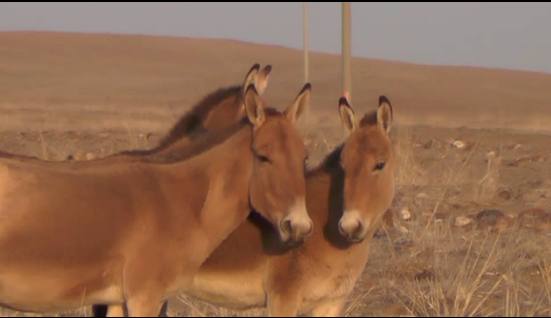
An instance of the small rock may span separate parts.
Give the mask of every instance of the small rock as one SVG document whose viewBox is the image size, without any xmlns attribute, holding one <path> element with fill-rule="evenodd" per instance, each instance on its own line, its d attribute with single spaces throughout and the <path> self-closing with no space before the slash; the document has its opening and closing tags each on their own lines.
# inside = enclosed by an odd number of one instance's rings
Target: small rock
<svg viewBox="0 0 551 318">
<path fill-rule="evenodd" d="M 428 150 L 438 147 L 440 147 L 440 142 L 437 140 L 432 140 L 427 142 L 422 145 L 423 149 Z"/>
<path fill-rule="evenodd" d="M 409 317 L 410 315 L 410 311 L 406 307 L 399 303 L 398 303 L 388 306 L 387 305 L 384 309 L 383 315 L 389 317 Z"/>
<path fill-rule="evenodd" d="M 496 272 L 486 272 L 482 275 L 484 276 L 495 277 L 500 275 L 500 273 Z"/>
<path fill-rule="evenodd" d="M 498 192 L 498 197 L 503 200 L 507 201 L 511 199 L 512 198 L 512 194 L 510 190 L 508 189 L 503 189 Z"/>
<path fill-rule="evenodd" d="M 512 227 L 513 223 L 512 219 L 508 217 L 504 217 L 506 218 L 500 218 L 497 223 L 496 226 L 492 227 L 492 231 L 498 233 L 509 233 L 512 231 Z"/>
<path fill-rule="evenodd" d="M 467 148 L 466 147 L 466 143 L 462 141 L 458 140 L 454 141 L 451 145 L 456 148 L 461 149 Z"/>
<path fill-rule="evenodd" d="M 416 198 L 419 199 L 427 199 L 430 197 L 425 193 L 420 193 L 416 195 Z"/>
<path fill-rule="evenodd" d="M 441 214 L 449 212 L 451 209 L 450 205 L 445 203 L 442 203 L 439 209 L 439 210 L 443 212 L 442 213 L 438 213 L 436 214 Z M 442 219 L 444 219 L 443 217 Z"/>
<path fill-rule="evenodd" d="M 95 153 L 91 153 L 91 152 L 86 154 L 85 159 L 88 161 L 96 160 L 98 157 Z"/>
<path fill-rule="evenodd" d="M 400 239 L 394 243 L 395 250 L 400 251 L 404 250 L 405 249 L 411 248 L 414 246 L 414 242 L 411 240 L 404 239 Z"/>
<path fill-rule="evenodd" d="M 546 161 L 545 157 L 541 155 L 537 155 L 539 156 L 535 156 L 533 159 L 534 162 L 538 163 L 542 163 Z"/>
<path fill-rule="evenodd" d="M 415 273 L 414 279 L 417 281 L 425 280 L 430 281 L 434 281 L 436 280 L 436 276 L 434 272 L 430 270 L 424 269 L 424 270 L 416 274 Z"/>
<path fill-rule="evenodd" d="M 410 212 L 407 208 L 403 208 L 400 214 L 401 219 L 406 221 L 411 220 L 412 216 Z"/>
<path fill-rule="evenodd" d="M 432 141 L 426 142 L 427 143 L 423 144 L 423 148 L 426 150 L 428 150 L 432 149 L 435 144 L 434 140 L 430 140 Z"/>
<path fill-rule="evenodd" d="M 551 213 L 549 213 L 540 208 L 526 210 L 520 213 L 518 218 L 520 226 L 526 228 L 534 229 L 540 231 L 546 232 L 551 231 Z"/>
<path fill-rule="evenodd" d="M 385 237 L 385 232 L 380 228 L 378 229 L 374 232 L 373 238 L 376 239 L 381 239 Z"/>
<path fill-rule="evenodd" d="M 429 196 L 425 193 L 420 193 L 416 195 L 415 200 L 414 200 L 416 205 L 421 206 L 429 199 Z"/>
<path fill-rule="evenodd" d="M 540 208 L 536 208 L 532 209 L 529 209 L 524 211 L 519 214 L 519 218 L 527 217 L 530 216 L 542 219 L 547 219 L 551 218 L 551 214 Z"/>
<path fill-rule="evenodd" d="M 515 160 L 506 164 L 509 166 L 512 167 L 519 167 L 520 163 L 520 161 L 519 160 Z"/>
<path fill-rule="evenodd" d="M 502 212 L 498 210 L 484 210 L 477 215 L 477 219 L 479 220 L 478 229 L 482 229 L 487 228 L 494 232 L 501 233 L 507 233 L 511 231 L 512 227 L 513 221 Z"/>
<path fill-rule="evenodd" d="M 150 141 L 154 139 L 157 138 L 156 134 L 152 133 L 148 133 L 146 138 L 149 142 Z"/>
<path fill-rule="evenodd" d="M 391 228 L 395 226 L 395 214 L 393 209 L 388 209 L 383 216 L 382 223 L 384 227 Z"/>
<path fill-rule="evenodd" d="M 486 221 L 489 225 L 493 225 L 492 226 L 497 224 L 497 220 L 506 217 L 504 213 L 498 210 L 485 210 L 477 214 L 477 219 L 480 221 Z"/>
<path fill-rule="evenodd" d="M 84 160 L 86 155 L 85 155 L 84 151 L 81 150 L 77 150 L 72 156 L 73 160 L 77 161 L 81 161 Z"/>
<path fill-rule="evenodd" d="M 455 226 L 458 227 L 464 227 L 469 225 L 473 222 L 472 221 L 471 219 L 466 217 L 460 216 L 455 219 Z"/>
<path fill-rule="evenodd" d="M 428 219 L 439 220 L 445 220 L 447 219 L 447 215 L 445 213 L 439 212 L 435 213 L 431 211 L 427 212 L 425 212 L 422 214 L 424 218 Z"/>
<path fill-rule="evenodd" d="M 434 213 L 435 212 L 430 211 L 428 212 L 423 212 L 422 215 L 424 218 L 428 219 L 432 217 Z"/>
<path fill-rule="evenodd" d="M 437 220 L 445 220 L 447 219 L 447 215 L 444 213 L 438 212 L 434 215 L 434 219 Z"/>
<path fill-rule="evenodd" d="M 518 144 L 514 146 L 514 150 L 518 150 L 518 149 L 522 148 L 522 144 Z"/>
</svg>

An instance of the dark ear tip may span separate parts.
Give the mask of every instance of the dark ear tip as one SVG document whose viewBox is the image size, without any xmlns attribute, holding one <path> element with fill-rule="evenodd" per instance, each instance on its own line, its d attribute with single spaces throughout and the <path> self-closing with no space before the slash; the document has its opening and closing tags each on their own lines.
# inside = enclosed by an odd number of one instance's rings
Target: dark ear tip
<svg viewBox="0 0 551 318">
<path fill-rule="evenodd" d="M 301 91 L 301 93 L 302 93 L 308 90 L 310 91 L 312 90 L 312 86 L 311 83 L 306 83 Z"/>
<path fill-rule="evenodd" d="M 256 63 L 250 68 L 249 73 L 255 70 L 259 70 L 260 68 L 260 64 L 258 63 Z"/>
<path fill-rule="evenodd" d="M 343 96 L 344 97 L 340 97 L 339 102 L 339 106 L 344 105 L 350 108 L 350 105 L 347 98 Z"/>
<path fill-rule="evenodd" d="M 267 73 L 271 73 L 272 69 L 273 68 L 271 64 L 268 64 L 268 65 L 264 67 L 264 72 Z"/>
<path fill-rule="evenodd" d="M 386 104 L 391 105 L 391 104 L 388 98 L 384 95 L 380 95 L 379 100 L 379 106 L 380 106 L 386 103 Z"/>
</svg>

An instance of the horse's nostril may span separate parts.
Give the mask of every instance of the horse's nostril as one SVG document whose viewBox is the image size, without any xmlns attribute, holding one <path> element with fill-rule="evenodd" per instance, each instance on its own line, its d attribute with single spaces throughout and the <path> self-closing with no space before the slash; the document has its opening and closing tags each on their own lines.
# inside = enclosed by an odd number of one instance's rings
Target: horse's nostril
<svg viewBox="0 0 551 318">
<path fill-rule="evenodd" d="M 349 238 L 353 238 L 358 237 L 363 235 L 364 227 L 363 223 L 359 220 L 347 220 L 347 222 L 339 222 L 339 229 L 342 235 Z"/>
<path fill-rule="evenodd" d="M 312 235 L 314 230 L 314 226 L 312 221 L 310 221 L 308 230 L 306 234 L 307 238 L 308 237 Z"/>
<path fill-rule="evenodd" d="M 340 223 L 339 221 L 339 229 L 341 233 L 341 234 L 346 235 L 347 233 L 347 232 L 343 225 L 343 224 L 342 220 Z"/>
<path fill-rule="evenodd" d="M 287 234 L 292 234 L 292 224 L 291 220 L 284 220 L 281 225 L 282 231 Z"/>
<path fill-rule="evenodd" d="M 360 237 L 362 236 L 364 231 L 364 227 L 363 222 L 359 222 L 357 227 L 355 231 L 354 232 L 354 237 Z"/>
</svg>

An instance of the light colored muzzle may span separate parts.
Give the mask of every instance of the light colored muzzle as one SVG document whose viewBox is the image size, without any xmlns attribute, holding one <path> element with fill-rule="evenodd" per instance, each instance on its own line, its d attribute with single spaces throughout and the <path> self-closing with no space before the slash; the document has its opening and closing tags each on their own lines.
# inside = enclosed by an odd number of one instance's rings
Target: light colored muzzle
<svg viewBox="0 0 551 318">
<path fill-rule="evenodd" d="M 349 211 L 345 211 L 339 223 L 339 230 L 341 234 L 348 240 L 353 243 L 357 243 L 363 241 L 368 230 L 370 226 L 370 222 L 363 220 L 358 210 L 353 210 Z"/>
<path fill-rule="evenodd" d="M 314 227 L 313 223 L 308 214 L 304 198 L 295 201 L 297 202 L 290 208 L 288 215 L 281 221 L 279 228 L 281 238 L 284 243 L 294 244 L 302 242 L 307 238 L 312 235 Z"/>
</svg>

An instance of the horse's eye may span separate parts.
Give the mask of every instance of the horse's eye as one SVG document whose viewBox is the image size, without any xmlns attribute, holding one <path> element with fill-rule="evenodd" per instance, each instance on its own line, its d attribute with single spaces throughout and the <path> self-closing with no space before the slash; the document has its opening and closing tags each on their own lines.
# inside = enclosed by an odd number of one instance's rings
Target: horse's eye
<svg viewBox="0 0 551 318">
<path fill-rule="evenodd" d="M 269 158 L 265 156 L 259 156 L 261 155 L 257 156 L 260 161 L 260 162 L 265 163 L 270 163 L 270 162 Z"/>
<path fill-rule="evenodd" d="M 385 165 L 385 163 L 378 163 L 375 167 L 374 171 L 380 171 L 384 169 Z"/>
</svg>

